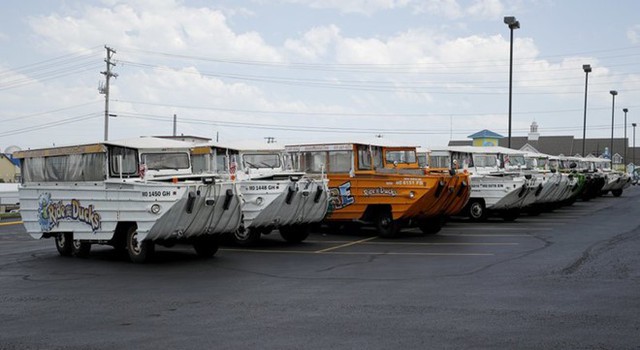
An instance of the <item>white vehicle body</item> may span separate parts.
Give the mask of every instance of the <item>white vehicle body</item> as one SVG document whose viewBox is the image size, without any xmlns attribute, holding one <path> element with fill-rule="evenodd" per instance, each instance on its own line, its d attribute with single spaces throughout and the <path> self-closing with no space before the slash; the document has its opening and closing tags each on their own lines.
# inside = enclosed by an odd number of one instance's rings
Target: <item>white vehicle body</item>
<svg viewBox="0 0 640 350">
<path fill-rule="evenodd" d="M 193 157 L 207 157 L 201 161 L 202 167 L 196 170 L 205 173 L 214 173 L 236 182 L 241 197 L 243 218 L 241 226 L 235 237 L 239 243 L 255 243 L 260 234 L 268 233 L 276 227 L 287 241 L 297 241 L 306 238 L 308 225 L 320 222 L 325 216 L 328 206 L 328 179 L 315 179 L 305 176 L 304 172 L 287 170 L 283 155 L 283 149 L 277 145 L 243 142 L 232 144 L 218 144 L 198 145 Z"/>
<path fill-rule="evenodd" d="M 590 164 L 591 168 L 595 170 L 597 175 L 604 177 L 604 184 L 601 190 L 602 195 L 612 191 L 614 196 L 620 196 L 625 188 L 629 187 L 631 184 L 631 178 L 628 173 L 612 170 L 611 166 L 611 162 L 609 159 L 597 158 L 593 158 L 589 157 L 583 159 Z"/>
<path fill-rule="evenodd" d="M 549 160 L 551 156 L 539 153 L 529 152 L 525 154 L 525 159 L 527 163 L 527 168 L 532 170 L 529 172 L 539 180 L 535 181 L 539 184 L 538 195 L 534 204 L 539 205 L 554 203 L 558 203 L 567 198 L 571 193 L 571 186 L 568 175 L 560 172 L 556 169 L 549 168 Z"/>
<path fill-rule="evenodd" d="M 13 209 L 18 207 L 19 203 L 19 194 L 18 190 L 19 184 L 15 183 L 0 183 L 0 209 L 9 208 Z"/>
<path fill-rule="evenodd" d="M 459 171 L 464 171 L 470 174 L 471 193 L 469 204 L 471 208 L 478 203 L 483 206 L 481 210 L 497 211 L 516 215 L 519 210 L 535 202 L 536 197 L 536 178 L 530 175 L 523 174 L 519 167 L 524 167 L 524 152 L 501 147 L 457 146 L 452 146 L 439 150 L 432 150 L 430 162 L 438 164 L 443 162 L 436 158 L 444 156 L 450 157 L 452 166 Z"/>
<path fill-rule="evenodd" d="M 56 237 L 61 233 L 72 234 L 73 240 L 88 244 L 103 243 L 115 245 L 122 231 L 134 226 L 136 243 L 142 242 L 163 243 L 185 240 L 189 241 L 206 238 L 237 229 L 240 223 L 241 215 L 239 198 L 232 183 L 211 177 L 195 176 L 191 175 L 190 145 L 184 142 L 154 138 L 141 138 L 130 140 L 17 152 L 15 156 L 22 159 L 23 182 L 19 189 L 22 216 L 25 228 L 33 238 Z"/>
</svg>

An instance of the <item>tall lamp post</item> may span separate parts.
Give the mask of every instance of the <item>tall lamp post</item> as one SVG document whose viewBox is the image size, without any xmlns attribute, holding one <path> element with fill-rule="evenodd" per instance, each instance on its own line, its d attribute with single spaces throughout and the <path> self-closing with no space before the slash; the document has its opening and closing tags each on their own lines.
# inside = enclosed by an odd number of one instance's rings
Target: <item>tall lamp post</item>
<svg viewBox="0 0 640 350">
<path fill-rule="evenodd" d="M 509 94 L 508 127 L 508 148 L 511 148 L 511 142 L 512 120 L 512 83 L 513 61 L 513 33 L 514 29 L 520 28 L 520 24 L 514 16 L 505 16 L 504 19 L 504 23 L 507 24 L 510 30 L 510 51 L 509 86 Z"/>
<path fill-rule="evenodd" d="M 610 90 L 610 94 L 612 95 L 612 126 L 611 131 L 610 152 L 610 156 L 612 167 L 613 169 L 613 152 L 614 132 L 614 125 L 615 105 L 615 96 L 619 93 L 615 90 Z"/>
<path fill-rule="evenodd" d="M 583 70 L 585 73 L 585 86 L 584 107 L 584 111 L 583 132 L 583 139 L 582 156 L 585 157 L 586 155 L 586 128 L 587 106 L 587 95 L 588 79 L 588 75 L 592 70 L 591 66 L 589 64 L 585 64 L 584 66 L 583 64 Z"/>
<path fill-rule="evenodd" d="M 633 149 L 632 154 L 633 158 L 634 170 L 635 168 L 636 159 L 635 156 L 635 149 L 636 145 L 635 141 L 636 137 L 635 130 L 637 129 L 635 129 L 637 125 L 636 123 L 632 123 L 633 131 Z"/>
<path fill-rule="evenodd" d="M 627 133 L 627 116 L 628 108 L 623 108 L 624 116 L 624 138 L 625 142 L 624 155 L 624 162 L 627 163 L 627 150 L 628 146 Z"/>
</svg>

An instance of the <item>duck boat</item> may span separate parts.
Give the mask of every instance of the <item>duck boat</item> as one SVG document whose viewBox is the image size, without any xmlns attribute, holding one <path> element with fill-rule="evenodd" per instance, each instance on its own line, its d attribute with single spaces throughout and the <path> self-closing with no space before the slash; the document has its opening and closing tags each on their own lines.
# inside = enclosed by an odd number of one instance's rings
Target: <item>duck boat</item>
<svg viewBox="0 0 640 350">
<path fill-rule="evenodd" d="M 299 243 L 308 237 L 310 226 L 323 220 L 328 208 L 328 179 L 324 177 L 314 178 L 307 176 L 304 172 L 288 169 L 283 156 L 284 148 L 277 145 L 244 141 L 226 144 L 213 144 L 199 145 L 193 149 L 194 162 L 198 164 L 195 173 L 214 173 L 235 183 L 238 187 L 242 205 L 242 221 L 240 227 L 233 234 L 233 238 L 239 245 L 255 245 L 263 235 L 269 234 L 276 228 L 284 240 L 294 243 Z"/>
<path fill-rule="evenodd" d="M 399 145 L 377 139 L 372 141 L 354 141 L 298 144 L 285 146 L 285 151 L 290 154 L 294 166 L 298 169 L 317 176 L 325 173 L 329 181 L 330 203 L 325 222 L 331 226 L 353 226 L 353 224 L 371 224 L 375 226 L 380 237 L 395 237 L 403 227 L 417 226 L 425 233 L 437 233 L 442 225 L 442 217 L 447 214 L 447 208 L 453 203 L 466 202 L 469 181 L 463 176 L 454 178 L 448 171 L 436 172 L 426 171 L 418 165 L 415 146 Z"/>
<path fill-rule="evenodd" d="M 27 232 L 35 239 L 54 238 L 59 255 L 87 257 L 93 244 L 106 244 L 127 252 L 132 262 L 141 263 L 152 257 L 156 244 L 171 246 L 177 243 L 191 243 L 199 255 L 209 257 L 217 252 L 219 234 L 235 231 L 239 226 L 241 218 L 240 201 L 234 185 L 213 175 L 196 175 L 192 173 L 189 143 L 150 137 L 72 146 L 37 149 L 16 152 L 15 157 L 21 160 L 22 182 L 19 191 L 22 219 Z"/>
</svg>

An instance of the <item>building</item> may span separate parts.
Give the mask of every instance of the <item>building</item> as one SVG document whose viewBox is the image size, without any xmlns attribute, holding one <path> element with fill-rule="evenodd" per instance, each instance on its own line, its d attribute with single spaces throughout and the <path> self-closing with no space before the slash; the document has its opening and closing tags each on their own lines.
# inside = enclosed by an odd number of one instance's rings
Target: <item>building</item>
<svg viewBox="0 0 640 350">
<path fill-rule="evenodd" d="M 4 153 L 0 153 L 0 182 L 9 183 L 13 183 L 20 182 L 20 166 L 19 161 Z"/>
<path fill-rule="evenodd" d="M 585 155 L 582 155 L 583 139 L 572 136 L 541 136 L 538 130 L 538 124 L 534 121 L 530 127 L 530 131 L 527 136 L 517 137 L 511 136 L 511 148 L 543 153 L 551 155 L 580 156 L 593 156 L 598 157 L 603 155 L 608 157 L 611 144 L 611 138 L 600 138 L 586 139 L 585 148 Z M 613 164 L 640 164 L 640 147 L 636 147 L 635 153 L 633 147 L 629 147 L 629 140 L 626 138 L 613 138 L 613 148 L 614 152 L 613 159 Z M 449 146 L 476 145 L 484 145 L 485 142 L 491 142 L 495 141 L 500 146 L 507 147 L 508 140 L 500 135 L 485 129 L 477 133 L 467 136 L 473 140 L 453 140 L 449 141 Z M 623 160 L 625 147 L 627 151 L 627 160 Z"/>
</svg>

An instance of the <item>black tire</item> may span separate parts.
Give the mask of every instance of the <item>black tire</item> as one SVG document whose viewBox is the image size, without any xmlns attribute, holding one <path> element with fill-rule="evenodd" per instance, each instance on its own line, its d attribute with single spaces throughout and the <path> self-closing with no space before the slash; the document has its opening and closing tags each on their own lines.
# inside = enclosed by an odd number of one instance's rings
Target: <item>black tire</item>
<svg viewBox="0 0 640 350">
<path fill-rule="evenodd" d="M 202 237 L 197 239 L 193 244 L 194 249 L 199 257 L 204 258 L 210 258 L 215 255 L 219 248 L 219 240 L 217 236 L 208 236 Z"/>
<path fill-rule="evenodd" d="M 74 256 L 81 258 L 88 258 L 90 254 L 91 248 L 91 243 L 84 241 L 77 240 L 73 240 L 73 244 L 72 251 Z"/>
<path fill-rule="evenodd" d="M 391 211 L 388 209 L 378 211 L 375 220 L 377 232 L 380 237 L 389 238 L 393 238 L 397 236 L 400 230 L 400 225 L 398 221 L 393 219 Z"/>
<path fill-rule="evenodd" d="M 71 256 L 73 253 L 73 234 L 70 232 L 65 232 L 59 233 L 55 236 L 55 243 L 58 253 L 62 256 Z"/>
<path fill-rule="evenodd" d="M 474 221 L 485 221 L 487 218 L 487 212 L 486 207 L 484 201 L 477 199 L 471 199 L 468 204 L 466 209 L 466 213 L 469 218 Z"/>
<path fill-rule="evenodd" d="M 127 228 L 126 241 L 127 249 L 130 260 L 134 263 L 144 263 L 150 259 L 153 255 L 155 250 L 155 244 L 151 241 L 138 241 L 137 225 L 132 225 Z"/>
<path fill-rule="evenodd" d="M 273 227 L 264 227 L 259 230 L 259 231 L 262 235 L 266 235 L 270 234 L 273 230 Z"/>
<path fill-rule="evenodd" d="M 616 197 L 620 197 L 622 195 L 623 191 L 622 189 L 611 190 L 613 196 Z"/>
<path fill-rule="evenodd" d="M 239 245 L 244 246 L 250 246 L 255 245 L 259 242 L 261 235 L 261 231 L 258 229 L 250 229 L 242 226 L 232 234 L 235 242 Z"/>
<path fill-rule="evenodd" d="M 305 240 L 309 235 L 310 231 L 308 225 L 300 224 L 302 225 L 293 225 L 280 227 L 279 230 L 281 237 L 286 241 L 290 243 L 299 243 Z"/>
<path fill-rule="evenodd" d="M 443 217 L 437 217 L 433 218 L 426 219 L 421 221 L 418 226 L 422 232 L 422 233 L 426 235 L 430 235 L 437 234 L 442 228 L 444 226 L 445 220 Z"/>
<path fill-rule="evenodd" d="M 501 213 L 501 217 L 502 217 L 504 221 L 508 222 L 512 222 L 516 220 L 519 216 L 520 214 L 520 210 L 518 209 L 508 209 L 510 210 L 506 210 Z"/>
</svg>

